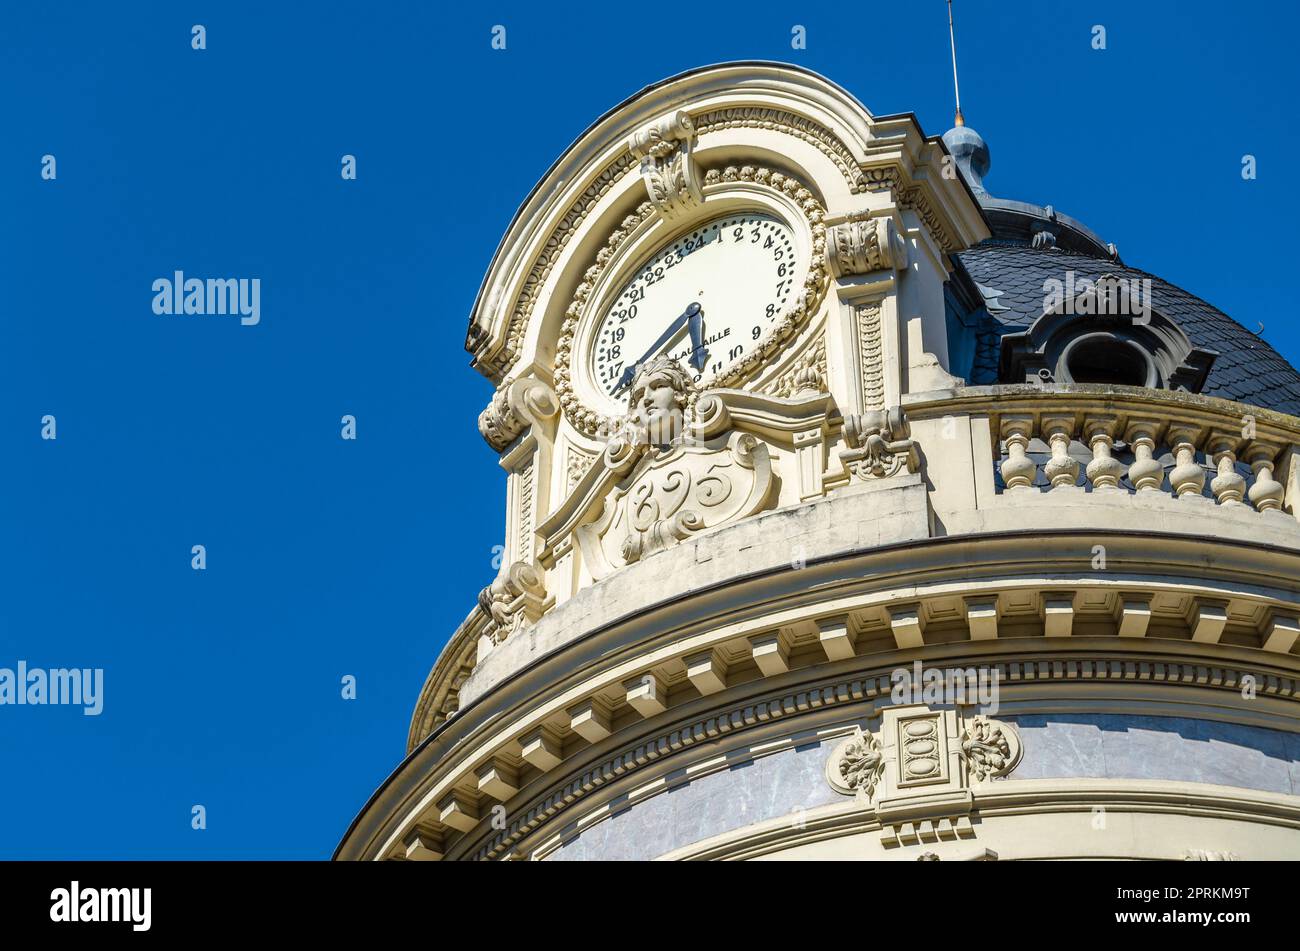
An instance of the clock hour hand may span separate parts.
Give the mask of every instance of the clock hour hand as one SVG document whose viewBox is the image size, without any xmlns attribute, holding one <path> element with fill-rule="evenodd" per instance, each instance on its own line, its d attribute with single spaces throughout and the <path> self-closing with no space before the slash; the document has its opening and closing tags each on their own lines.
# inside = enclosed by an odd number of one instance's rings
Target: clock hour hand
<svg viewBox="0 0 1300 951">
<path fill-rule="evenodd" d="M 667 344 L 680 330 L 682 326 L 690 322 L 693 346 L 699 347 L 696 341 L 697 325 L 702 327 L 700 315 L 701 308 L 698 302 L 692 302 L 668 327 L 640 358 L 629 365 L 623 372 L 613 393 L 617 394 L 631 384 L 637 368 L 647 362 Z M 692 362 L 696 359 L 693 353 Z"/>
<path fill-rule="evenodd" d="M 702 312 L 697 304 L 693 304 L 695 309 L 692 314 L 688 308 L 689 317 L 688 323 L 692 346 L 692 352 L 689 361 L 697 371 L 702 371 L 707 361 L 708 351 L 704 349 Z"/>
</svg>

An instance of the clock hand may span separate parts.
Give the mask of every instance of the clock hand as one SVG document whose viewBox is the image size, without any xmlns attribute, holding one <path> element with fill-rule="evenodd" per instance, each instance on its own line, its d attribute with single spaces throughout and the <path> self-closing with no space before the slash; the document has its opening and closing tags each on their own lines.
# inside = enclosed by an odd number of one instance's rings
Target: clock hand
<svg viewBox="0 0 1300 951">
<path fill-rule="evenodd" d="M 684 312 L 675 319 L 661 335 L 647 350 L 644 354 L 625 369 L 613 393 L 617 394 L 631 384 L 637 368 L 645 363 L 659 351 L 693 318 L 697 319 L 701 309 L 699 303 L 695 302 L 689 305 Z"/>
<path fill-rule="evenodd" d="M 702 312 L 696 304 L 696 310 L 688 317 L 688 323 L 692 344 L 692 350 L 690 362 L 697 371 L 702 371 L 707 361 L 708 352 L 703 345 L 703 329 Z"/>
</svg>

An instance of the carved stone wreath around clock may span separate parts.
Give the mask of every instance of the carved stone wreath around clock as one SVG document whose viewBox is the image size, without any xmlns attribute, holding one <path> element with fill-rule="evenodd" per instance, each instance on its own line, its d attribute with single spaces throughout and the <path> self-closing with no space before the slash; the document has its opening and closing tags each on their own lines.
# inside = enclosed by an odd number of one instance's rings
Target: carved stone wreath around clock
<svg viewBox="0 0 1300 951">
<path fill-rule="evenodd" d="M 709 388 L 735 386 L 759 370 L 818 310 L 830 282 L 826 258 L 825 209 L 809 189 L 790 175 L 761 166 L 746 165 L 707 170 L 704 179 L 705 189 L 725 183 L 744 183 L 765 187 L 781 194 L 798 208 L 810 231 L 810 259 L 799 297 L 764 336 L 757 348 L 706 382 Z M 584 275 L 565 314 L 557 345 L 554 384 L 559 403 L 569 423 L 585 435 L 596 437 L 613 433 L 619 420 L 585 405 L 573 386 L 576 333 L 592 302 L 592 295 L 609 264 L 614 261 L 622 245 L 647 222 L 663 213 L 647 200 L 615 228 Z"/>
</svg>

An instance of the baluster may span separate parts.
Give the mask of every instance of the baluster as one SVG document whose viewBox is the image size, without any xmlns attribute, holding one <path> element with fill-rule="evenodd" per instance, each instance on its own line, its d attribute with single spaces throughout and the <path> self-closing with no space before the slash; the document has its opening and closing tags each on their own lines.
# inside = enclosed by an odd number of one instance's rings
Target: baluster
<svg viewBox="0 0 1300 951">
<path fill-rule="evenodd" d="M 1044 418 L 1042 430 L 1047 436 L 1053 453 L 1044 470 L 1050 481 L 1053 489 L 1068 486 L 1076 486 L 1080 468 L 1079 463 L 1068 455 L 1068 451 L 1074 428 L 1074 418 L 1071 416 Z"/>
<path fill-rule="evenodd" d="M 1217 470 L 1217 476 L 1209 483 L 1214 496 L 1221 505 L 1240 505 L 1244 496 L 1247 480 L 1236 471 L 1236 446 L 1239 441 L 1237 436 L 1217 432 L 1212 435 L 1208 446 L 1211 451 L 1211 459 Z"/>
<path fill-rule="evenodd" d="M 1085 421 L 1084 434 L 1093 453 L 1093 458 L 1086 468 L 1086 474 L 1095 489 L 1116 489 L 1125 472 L 1125 465 L 1113 457 L 1112 453 L 1117 421 L 1116 417 L 1094 417 Z"/>
<path fill-rule="evenodd" d="M 1006 444 L 1008 458 L 1001 463 L 999 469 L 1007 489 L 1011 490 L 1031 488 L 1037 474 L 1037 466 L 1027 455 L 1028 442 L 1033 432 L 1034 422 L 1032 417 L 1003 417 L 1001 424 L 1001 435 Z"/>
<path fill-rule="evenodd" d="M 1247 460 L 1251 466 L 1255 479 L 1248 493 L 1248 497 L 1258 511 L 1281 511 L 1285 489 L 1274 477 L 1275 458 L 1278 452 L 1277 447 L 1257 442 L 1250 447 Z"/>
<path fill-rule="evenodd" d="M 1196 430 L 1192 428 L 1180 428 L 1171 430 L 1169 439 L 1177 464 L 1169 475 L 1170 485 L 1177 498 L 1201 498 L 1206 478 L 1205 469 L 1195 461 L 1196 447 L 1195 442 Z"/>
<path fill-rule="evenodd" d="M 1134 420 L 1129 423 L 1125 439 L 1134 447 L 1135 461 L 1129 467 L 1128 476 L 1136 491 L 1159 491 L 1164 481 L 1163 465 L 1153 457 L 1156 441 L 1161 429 L 1161 424 L 1154 420 Z"/>
</svg>

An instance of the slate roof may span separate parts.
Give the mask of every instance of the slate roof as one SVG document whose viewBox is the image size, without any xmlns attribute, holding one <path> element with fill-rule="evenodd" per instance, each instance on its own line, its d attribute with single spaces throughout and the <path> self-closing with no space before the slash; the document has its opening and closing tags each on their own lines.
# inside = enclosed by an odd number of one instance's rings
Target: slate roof
<svg viewBox="0 0 1300 951">
<path fill-rule="evenodd" d="M 1152 294 L 1151 307 L 1176 322 L 1195 345 L 1218 353 L 1203 393 L 1300 416 L 1300 373 L 1265 341 L 1207 302 L 1149 273 L 1107 259 L 1060 249 L 1036 249 L 1021 241 L 992 239 L 956 256 L 971 278 L 983 287 L 984 297 L 999 291 L 985 313 L 978 314 L 976 356 L 972 384 L 996 383 L 1000 335 L 1025 329 L 1043 312 L 1044 281 L 1053 277 L 1064 281 L 1067 269 L 1095 281 L 1107 273 L 1121 278 L 1150 278 Z"/>
</svg>

